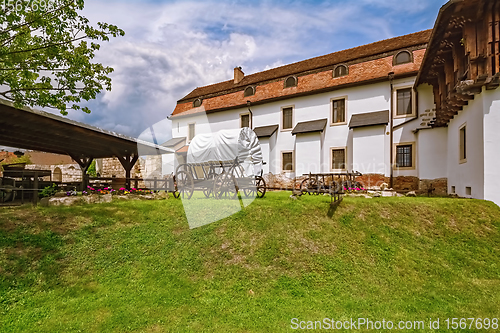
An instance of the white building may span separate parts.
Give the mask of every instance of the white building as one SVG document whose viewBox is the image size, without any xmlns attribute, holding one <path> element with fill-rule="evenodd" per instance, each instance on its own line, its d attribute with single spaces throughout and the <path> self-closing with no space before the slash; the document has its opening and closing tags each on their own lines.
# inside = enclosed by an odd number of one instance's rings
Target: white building
<svg viewBox="0 0 500 333">
<path fill-rule="evenodd" d="M 264 173 L 283 174 L 291 178 L 311 172 L 360 171 L 365 175 L 359 180 L 368 186 L 390 181 L 395 189 L 426 190 L 430 185 L 438 192 L 490 200 L 500 204 L 498 169 L 500 135 L 495 126 L 500 124 L 500 95 L 495 88 L 500 74 L 498 48 L 491 47 L 499 38 L 488 25 L 495 13 L 500 14 L 500 7 L 487 0 L 452 0 L 442 8 L 434 29 L 394 38 L 334 53 L 246 76 L 240 68 L 235 68 L 233 80 L 195 89 L 179 101 L 172 115 L 172 134 L 180 162 L 194 134 L 244 126 L 252 127 L 259 137 L 266 163 Z"/>
</svg>

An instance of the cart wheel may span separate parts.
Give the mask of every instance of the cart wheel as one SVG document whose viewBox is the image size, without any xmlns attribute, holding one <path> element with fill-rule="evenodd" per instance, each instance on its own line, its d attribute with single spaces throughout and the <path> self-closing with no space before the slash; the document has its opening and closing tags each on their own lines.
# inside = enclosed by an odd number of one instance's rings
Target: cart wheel
<svg viewBox="0 0 500 333">
<path fill-rule="evenodd" d="M 330 194 L 331 195 L 342 192 L 341 182 L 333 181 L 331 185 L 329 190 Z"/>
<path fill-rule="evenodd" d="M 303 180 L 300 185 L 300 190 L 303 196 L 304 195 L 306 194 L 309 193 L 308 190 L 308 184 L 309 178 L 307 178 Z"/>
<path fill-rule="evenodd" d="M 172 192 L 173 197 L 177 199 L 178 197 L 179 199 L 180 195 L 179 191 L 176 191 Z"/>
<path fill-rule="evenodd" d="M 343 181 L 342 186 L 343 187 L 342 190 L 345 188 L 348 190 L 352 188 L 353 186 L 352 187 L 353 183 L 349 180 L 345 180 L 347 181 Z"/>
<path fill-rule="evenodd" d="M 213 194 L 213 186 L 208 186 L 203 189 L 203 192 L 206 198 L 210 198 Z M 206 181 L 211 181 L 211 184 L 213 184 L 215 176 L 215 174 L 209 174 L 205 180 Z"/>
<path fill-rule="evenodd" d="M 233 199 L 237 197 L 238 191 L 236 187 L 236 182 L 234 176 L 228 173 L 222 173 L 215 179 L 214 184 L 213 194 L 216 199 Z"/>
<path fill-rule="evenodd" d="M 362 184 L 360 182 L 356 181 L 353 183 L 353 188 L 360 188 L 358 189 L 364 188 Z"/>
<path fill-rule="evenodd" d="M 263 198 L 265 195 L 267 189 L 266 187 L 266 183 L 263 177 L 259 176 L 255 178 L 257 179 L 256 180 L 257 198 Z"/>
<path fill-rule="evenodd" d="M 178 171 L 180 172 L 176 175 L 177 185 L 177 190 L 182 198 L 183 199 L 189 199 L 192 197 L 194 190 L 194 186 L 193 177 L 188 173 L 184 171 Z"/>
<path fill-rule="evenodd" d="M 321 181 L 319 182 L 314 178 L 305 178 L 301 183 L 301 190 L 302 194 L 306 194 L 307 193 L 310 195 L 319 195 L 319 191 L 323 188 L 323 185 Z"/>
</svg>

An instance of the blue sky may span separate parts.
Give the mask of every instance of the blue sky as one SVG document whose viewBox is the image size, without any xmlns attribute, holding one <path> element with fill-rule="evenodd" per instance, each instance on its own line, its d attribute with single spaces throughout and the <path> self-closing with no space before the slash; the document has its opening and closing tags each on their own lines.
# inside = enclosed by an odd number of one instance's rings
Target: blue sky
<svg viewBox="0 0 500 333">
<path fill-rule="evenodd" d="M 437 0 L 282 1 L 229 1 L 87 0 L 83 14 L 94 23 L 101 21 L 115 24 L 126 31 L 126 36 L 105 43 L 97 55 L 96 60 L 114 68 L 112 91 L 100 94 L 96 100 L 86 103 L 93 110 L 90 115 L 77 110 L 68 114 L 71 119 L 136 137 L 150 126 L 168 116 L 173 110 L 177 101 L 196 87 L 231 79 L 234 66 L 241 66 L 245 74 L 249 74 L 313 57 L 389 38 L 432 28 L 439 9 L 447 1 Z M 168 138 L 168 133 L 161 133 L 158 141 Z"/>
</svg>

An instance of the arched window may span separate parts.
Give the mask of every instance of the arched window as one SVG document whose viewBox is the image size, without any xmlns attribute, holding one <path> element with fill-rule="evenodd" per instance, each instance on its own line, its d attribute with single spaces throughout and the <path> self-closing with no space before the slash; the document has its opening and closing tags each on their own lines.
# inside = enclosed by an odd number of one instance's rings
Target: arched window
<svg viewBox="0 0 500 333">
<path fill-rule="evenodd" d="M 60 168 L 58 167 L 56 167 L 53 172 L 53 181 L 56 182 L 62 182 L 62 172 Z"/>
<path fill-rule="evenodd" d="M 291 76 L 287 78 L 286 79 L 284 84 L 284 88 L 294 87 L 297 86 L 297 78 L 295 76 Z"/>
<path fill-rule="evenodd" d="M 412 56 L 409 51 L 400 51 L 394 58 L 394 65 L 397 65 L 409 63 L 413 61 Z"/>
<path fill-rule="evenodd" d="M 247 86 L 249 87 L 245 88 L 244 93 L 244 97 L 246 97 L 251 96 L 255 94 L 255 87 L 251 86 Z"/>
<path fill-rule="evenodd" d="M 348 74 L 348 69 L 346 65 L 338 65 L 334 70 L 334 77 L 339 77 L 344 76 Z"/>
<path fill-rule="evenodd" d="M 200 98 L 196 99 L 193 103 L 193 107 L 200 107 L 202 104 L 202 99 L 198 99 Z"/>
</svg>

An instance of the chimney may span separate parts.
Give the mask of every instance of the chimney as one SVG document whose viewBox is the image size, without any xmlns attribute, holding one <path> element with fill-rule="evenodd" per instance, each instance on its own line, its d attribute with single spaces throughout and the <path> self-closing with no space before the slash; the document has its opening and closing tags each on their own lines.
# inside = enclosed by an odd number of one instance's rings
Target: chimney
<svg viewBox="0 0 500 333">
<path fill-rule="evenodd" d="M 244 76 L 244 74 L 241 68 L 242 67 L 235 67 L 234 70 L 234 84 L 237 84 L 243 80 Z"/>
</svg>

